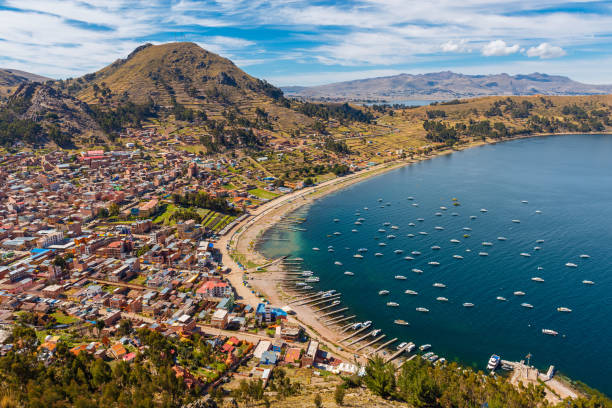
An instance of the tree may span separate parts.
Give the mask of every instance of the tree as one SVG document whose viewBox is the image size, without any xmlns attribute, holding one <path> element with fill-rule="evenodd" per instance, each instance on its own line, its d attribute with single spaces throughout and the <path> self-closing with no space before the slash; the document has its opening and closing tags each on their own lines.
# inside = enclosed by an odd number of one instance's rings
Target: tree
<svg viewBox="0 0 612 408">
<path fill-rule="evenodd" d="M 346 391 L 345 387 L 341 384 L 340 384 L 338 385 L 337 385 L 335 390 L 334 393 L 334 399 L 337 405 L 342 406 L 343 404 Z"/>
<path fill-rule="evenodd" d="M 323 407 L 321 395 L 317 393 L 314 398 L 314 403 L 316 408 L 321 408 Z"/>
<path fill-rule="evenodd" d="M 109 211 L 109 216 L 118 216 L 120 212 L 120 208 L 118 204 L 114 203 L 113 203 L 109 206 L 108 213 Z"/>
<path fill-rule="evenodd" d="M 395 375 L 393 365 L 385 363 L 382 357 L 377 356 L 367 362 L 366 373 L 363 380 L 368 389 L 369 389 L 375 394 L 385 398 L 391 396 L 395 390 Z"/>
</svg>

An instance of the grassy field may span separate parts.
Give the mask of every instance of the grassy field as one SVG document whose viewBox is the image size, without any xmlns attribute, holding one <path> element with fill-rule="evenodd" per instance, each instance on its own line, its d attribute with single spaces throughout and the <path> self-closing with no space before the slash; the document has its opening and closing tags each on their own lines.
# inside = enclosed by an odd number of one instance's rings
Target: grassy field
<svg viewBox="0 0 612 408">
<path fill-rule="evenodd" d="M 54 317 L 58 324 L 71 324 L 80 320 L 76 318 L 71 316 L 66 315 L 60 311 L 56 311 L 50 316 Z"/>
<path fill-rule="evenodd" d="M 275 198 L 279 196 L 279 194 L 268 191 L 264 189 L 258 188 L 250 190 L 248 192 L 253 195 L 263 199 L 271 199 Z"/>
</svg>

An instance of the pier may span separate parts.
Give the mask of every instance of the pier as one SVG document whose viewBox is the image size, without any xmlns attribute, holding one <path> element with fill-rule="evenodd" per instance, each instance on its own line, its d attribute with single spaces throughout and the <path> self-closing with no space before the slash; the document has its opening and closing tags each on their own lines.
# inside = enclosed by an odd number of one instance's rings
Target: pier
<svg viewBox="0 0 612 408">
<path fill-rule="evenodd" d="M 357 335 L 370 328 L 370 326 L 366 326 L 368 327 L 363 327 L 354 332 L 348 336 L 340 340 L 340 342 L 346 341 L 347 340 Z"/>
<path fill-rule="evenodd" d="M 394 338 L 390 340 L 379 346 L 368 355 L 374 354 L 398 340 L 398 338 Z"/>
<path fill-rule="evenodd" d="M 326 301 L 331 301 L 335 300 L 341 296 L 341 294 L 336 294 L 329 296 L 325 297 L 324 298 L 322 294 L 321 297 L 313 299 L 297 304 L 296 306 L 302 306 L 307 305 L 314 306 L 318 304 L 328 302 Z"/>
<path fill-rule="evenodd" d="M 387 336 L 384 334 L 380 335 L 382 336 L 378 336 L 374 338 L 375 339 L 363 345 L 356 349 L 357 352 L 380 341 L 384 339 Z"/>
<path fill-rule="evenodd" d="M 327 325 L 330 324 L 336 324 L 352 319 L 356 317 L 356 315 L 354 315 L 346 317 L 343 314 L 342 316 L 338 316 L 330 319 L 323 322 L 323 324 Z M 320 316 L 323 317 L 325 316 Z"/>
<path fill-rule="evenodd" d="M 388 363 L 392 361 L 401 355 L 407 350 L 410 345 L 410 343 L 408 344 L 390 356 L 385 360 L 385 363 Z"/>
<path fill-rule="evenodd" d="M 367 337 L 371 337 L 374 330 L 372 330 L 363 336 L 353 340 L 351 342 L 347 343 L 347 346 L 350 346 L 363 340 L 367 338 Z"/>
</svg>

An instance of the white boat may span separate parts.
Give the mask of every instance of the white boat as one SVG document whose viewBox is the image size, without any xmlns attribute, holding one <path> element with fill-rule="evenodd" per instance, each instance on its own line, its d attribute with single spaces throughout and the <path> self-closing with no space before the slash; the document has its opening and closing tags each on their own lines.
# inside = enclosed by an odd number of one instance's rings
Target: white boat
<svg viewBox="0 0 612 408">
<path fill-rule="evenodd" d="M 415 237 L 415 235 L 411 233 L 410 233 L 406 235 L 407 237 L 411 238 Z"/>
<path fill-rule="evenodd" d="M 482 256 L 486 256 L 490 255 L 486 252 L 479 252 L 479 254 L 477 255 Z"/>
<path fill-rule="evenodd" d="M 442 213 L 438 212 L 437 213 L 436 211 L 435 216 L 442 216 Z"/>
<path fill-rule="evenodd" d="M 542 333 L 547 335 L 556 336 L 558 335 L 558 332 L 551 329 L 542 329 Z"/>
<path fill-rule="evenodd" d="M 505 237 L 501 236 L 496 238 L 498 239 L 497 240 L 501 241 L 505 241 L 508 239 Z"/>
<path fill-rule="evenodd" d="M 539 277 L 532 277 L 531 280 L 535 282 L 544 282 L 545 280 L 543 278 Z"/>
<path fill-rule="evenodd" d="M 396 249 L 398 250 L 394 250 L 394 253 L 397 254 L 402 254 L 404 251 L 400 249 Z"/>
<path fill-rule="evenodd" d="M 373 337 L 375 337 L 379 335 L 382 331 L 381 329 L 376 329 L 374 330 L 369 334 Z"/>
<path fill-rule="evenodd" d="M 412 206 L 417 207 L 419 206 L 418 203 L 413 203 Z"/>
<path fill-rule="evenodd" d="M 540 266 L 539 267 L 538 265 L 537 270 L 543 270 L 544 268 Z"/>
<path fill-rule="evenodd" d="M 363 327 L 367 327 L 371 326 L 372 322 L 373 321 L 368 321 L 370 320 L 363 322 Z"/>
<path fill-rule="evenodd" d="M 408 290 L 410 289 L 404 291 L 405 294 L 414 295 L 414 296 L 418 295 L 418 292 L 417 292 L 413 290 Z"/>
<path fill-rule="evenodd" d="M 376 257 L 380 257 L 384 255 L 381 253 L 376 253 L 374 254 Z"/>
<path fill-rule="evenodd" d="M 358 252 L 366 252 L 369 250 L 366 248 L 360 248 L 359 247 Z"/>
<path fill-rule="evenodd" d="M 471 218 L 469 219 L 473 219 L 472 220 L 477 218 L 477 217 L 473 215 L 469 217 Z"/>
<path fill-rule="evenodd" d="M 581 254 L 579 257 L 583 259 L 587 259 L 590 258 L 590 255 L 585 254 Z"/>
<path fill-rule="evenodd" d="M 338 266 L 342 266 L 343 264 L 339 261 L 335 261 L 334 264 Z"/>
<path fill-rule="evenodd" d="M 484 213 L 488 212 L 488 210 L 483 208 L 479 211 L 482 213 Z"/>
<path fill-rule="evenodd" d="M 319 282 L 320 280 L 320 278 L 319 277 L 311 276 L 313 277 L 309 277 L 305 279 L 305 282 L 310 283 Z"/>
<path fill-rule="evenodd" d="M 329 248 L 328 251 L 329 252 L 334 252 L 334 249 L 333 248 Z"/>
<path fill-rule="evenodd" d="M 389 307 L 399 307 L 399 303 L 395 302 L 388 302 L 385 304 Z"/>
<path fill-rule="evenodd" d="M 474 304 L 469 302 L 465 302 L 464 304 L 463 302 L 463 307 L 469 308 L 474 307 Z"/>
<path fill-rule="evenodd" d="M 567 267 L 569 267 L 576 268 L 578 265 L 574 263 L 569 262 L 564 265 Z"/>
<path fill-rule="evenodd" d="M 532 256 L 528 253 L 526 253 L 522 252 L 524 253 L 520 253 L 521 256 L 525 257 L 529 257 Z"/>
<path fill-rule="evenodd" d="M 391 229 L 395 230 L 399 230 L 399 227 L 394 225 L 390 227 L 392 228 Z"/>
<path fill-rule="evenodd" d="M 354 323 L 351 327 L 350 325 L 350 329 L 355 330 L 357 330 L 363 327 L 363 324 L 359 322 L 356 323 Z"/>
<path fill-rule="evenodd" d="M 364 207 L 364 211 L 365 209 L 366 211 L 370 209 L 368 207 Z"/>
<path fill-rule="evenodd" d="M 398 325 L 407 326 L 409 325 L 409 322 L 406 321 L 401 319 L 397 319 L 393 321 L 395 322 L 394 323 Z"/>
<path fill-rule="evenodd" d="M 565 307 L 558 307 L 557 310 L 559 312 L 567 313 L 571 313 L 572 311 L 572 309 Z"/>
<path fill-rule="evenodd" d="M 434 229 L 439 230 L 444 230 L 444 227 L 439 226 L 435 226 Z"/>
<path fill-rule="evenodd" d="M 409 200 L 414 200 L 414 197 L 410 196 L 406 199 Z"/>
<path fill-rule="evenodd" d="M 340 221 L 340 220 L 336 218 L 337 219 L 332 220 L 336 223 Z"/>
<path fill-rule="evenodd" d="M 392 239 L 396 238 L 396 236 L 391 234 L 387 236 L 387 239 Z"/>
<path fill-rule="evenodd" d="M 520 223 L 521 221 L 517 219 L 513 219 L 512 222 L 515 223 Z"/>
<path fill-rule="evenodd" d="M 439 250 L 442 248 L 439 246 L 435 245 L 430 248 L 433 250 Z"/>
<path fill-rule="evenodd" d="M 406 342 L 401 342 L 396 348 L 398 351 L 406 347 L 409 344 Z"/>
<path fill-rule="evenodd" d="M 312 250 L 314 251 L 318 251 L 321 250 L 317 247 L 313 247 Z"/>
<path fill-rule="evenodd" d="M 447 207 L 442 206 L 438 208 L 442 209 L 440 210 L 446 211 L 447 209 Z"/>
<path fill-rule="evenodd" d="M 384 222 L 383 224 L 384 226 L 388 226 L 392 223 L 388 222 Z"/>
<path fill-rule="evenodd" d="M 451 239 L 450 242 L 453 243 L 459 243 L 461 242 L 457 239 Z"/>
<path fill-rule="evenodd" d="M 540 214 L 543 212 L 540 210 L 536 210 L 535 212 L 536 214 Z"/>
<path fill-rule="evenodd" d="M 346 271 L 345 270 L 344 275 L 353 276 L 354 276 L 354 273 L 350 271 Z"/>
<path fill-rule="evenodd" d="M 383 246 L 383 247 L 387 245 L 386 243 L 382 242 L 381 242 L 377 245 L 382 246 Z"/>
<path fill-rule="evenodd" d="M 528 201 L 526 200 L 522 200 L 521 203 L 526 204 L 528 204 Z"/>
<path fill-rule="evenodd" d="M 419 350 L 421 351 L 425 351 L 431 348 L 432 347 L 431 344 L 426 344 L 419 346 Z"/>
<path fill-rule="evenodd" d="M 515 291 L 513 294 L 516 296 L 524 296 L 525 294 L 525 292 L 521 291 Z"/>
<path fill-rule="evenodd" d="M 296 284 L 295 285 L 299 287 L 306 286 L 306 283 L 304 282 L 296 282 Z"/>
<path fill-rule="evenodd" d="M 419 232 L 420 235 L 428 235 L 428 233 L 423 231 Z"/>
<path fill-rule="evenodd" d="M 401 275 L 395 275 L 394 279 L 395 278 L 397 280 L 406 280 L 407 278 L 405 276 Z"/>
<path fill-rule="evenodd" d="M 466 231 L 472 231 L 472 228 L 468 227 L 463 227 L 463 230 Z"/>
<path fill-rule="evenodd" d="M 521 303 L 521 306 L 527 308 L 532 309 L 533 307 L 534 306 L 528 303 Z"/>
<path fill-rule="evenodd" d="M 424 218 L 417 218 L 417 221 L 420 222 L 424 222 Z"/>
<path fill-rule="evenodd" d="M 440 288 L 446 288 L 446 285 L 442 283 L 435 283 L 431 286 L 435 287 Z"/>
<path fill-rule="evenodd" d="M 355 229 L 352 229 L 351 232 L 356 233 L 359 231 Z"/>
<path fill-rule="evenodd" d="M 436 300 L 439 301 L 444 302 L 448 302 L 448 299 L 445 297 L 437 297 Z"/>
<path fill-rule="evenodd" d="M 455 212 L 454 212 L 450 215 L 452 216 L 456 216 L 454 217 L 459 216 L 459 214 Z"/>
<path fill-rule="evenodd" d="M 378 232 L 383 233 L 387 232 L 385 231 L 387 230 L 380 228 L 382 229 L 378 229 Z"/>
<path fill-rule="evenodd" d="M 582 283 L 585 284 L 590 285 L 594 285 L 595 283 L 593 281 L 589 280 L 583 280 Z"/>
<path fill-rule="evenodd" d="M 416 256 L 421 255 L 421 252 L 417 251 L 412 251 L 411 254 Z"/>
<path fill-rule="evenodd" d="M 358 221 L 357 221 L 353 224 L 356 225 L 362 225 L 362 223 Z"/>
<path fill-rule="evenodd" d="M 417 307 L 415 310 L 419 312 L 426 313 L 430 312 L 429 311 L 429 309 L 422 307 Z"/>
<path fill-rule="evenodd" d="M 312 276 L 314 272 L 312 271 L 306 270 L 308 271 L 303 271 L 301 275 L 305 277 Z"/>
<path fill-rule="evenodd" d="M 414 260 L 414 258 L 410 256 L 407 256 L 403 258 L 408 261 L 413 260 Z"/>
<path fill-rule="evenodd" d="M 492 371 L 494 371 L 499 365 L 501 361 L 501 358 L 497 355 L 493 354 L 490 358 L 487 364 L 487 370 Z"/>
<path fill-rule="evenodd" d="M 536 239 L 536 243 L 540 244 L 546 242 L 542 239 L 538 239 L 537 241 Z"/>
<path fill-rule="evenodd" d="M 507 299 L 506 298 L 501 296 L 497 296 L 496 299 L 496 300 L 503 301 L 507 301 Z"/>
<path fill-rule="evenodd" d="M 458 259 L 464 259 L 464 257 L 460 255 L 455 255 L 457 254 L 453 255 L 453 258 Z"/>
<path fill-rule="evenodd" d="M 538 251 L 542 249 L 540 246 L 535 246 L 533 249 L 536 251 Z"/>
<path fill-rule="evenodd" d="M 482 245 L 485 246 L 492 246 L 494 245 L 490 242 L 482 242 Z"/>
<path fill-rule="evenodd" d="M 377 293 L 381 296 L 388 295 L 390 292 L 387 290 L 381 290 Z"/>
<path fill-rule="evenodd" d="M 381 202 L 383 201 L 382 198 L 377 198 L 379 199 L 376 201 Z"/>
<path fill-rule="evenodd" d="M 332 234 L 334 235 L 338 235 L 336 236 L 340 235 L 342 235 L 340 234 L 342 233 L 337 231 Z"/>
<path fill-rule="evenodd" d="M 303 289 L 309 290 L 312 289 L 312 286 L 306 285 L 308 286 L 304 286 Z"/>
<path fill-rule="evenodd" d="M 366 220 L 365 218 L 358 218 L 357 221 L 362 222 Z"/>
<path fill-rule="evenodd" d="M 362 259 L 363 257 L 363 255 L 359 254 L 354 254 L 353 257 L 355 258 Z"/>
<path fill-rule="evenodd" d="M 408 226 L 412 227 L 416 226 L 416 224 L 411 222 L 411 223 L 408 224 Z"/>
<path fill-rule="evenodd" d="M 439 266 L 440 264 L 439 262 L 435 261 L 431 261 L 427 263 L 431 266 Z"/>
<path fill-rule="evenodd" d="M 421 274 L 422 273 L 424 272 L 420 269 L 414 268 L 413 267 L 412 272 Z"/>
</svg>

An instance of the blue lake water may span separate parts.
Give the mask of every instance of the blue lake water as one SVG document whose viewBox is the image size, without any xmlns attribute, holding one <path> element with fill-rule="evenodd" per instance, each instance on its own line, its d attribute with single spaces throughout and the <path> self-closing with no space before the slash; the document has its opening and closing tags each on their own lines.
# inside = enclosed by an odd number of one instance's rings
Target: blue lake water
<svg viewBox="0 0 612 408">
<path fill-rule="evenodd" d="M 553 363 L 561 372 L 612 395 L 612 135 L 568 135 L 526 139 L 478 147 L 405 167 L 364 181 L 332 194 L 297 212 L 308 219 L 301 225 L 306 231 L 291 232 L 271 230 L 266 235 L 281 236 L 289 241 L 266 241 L 261 248 L 269 257 L 288 254 L 304 258 L 304 269 L 313 270 L 320 279 L 316 289 L 335 289 L 342 293 L 342 303 L 362 321 L 371 320 L 390 337 L 419 344 L 431 343 L 436 354 L 483 370 L 491 353 L 499 354 L 505 359 L 517 361 L 532 353 L 531 363 L 542 369 Z M 354 258 L 358 248 L 368 248 L 362 260 Z M 403 319 L 411 323 L 408 327 L 395 325 L 393 319 Z M 542 334 L 544 327 L 560 333 L 555 337 Z M 572 313 L 559 313 L 557 307 L 571 307 Z M 417 290 L 418 296 L 405 295 L 405 289 Z M 378 296 L 378 290 L 390 290 L 389 296 Z M 388 301 L 400 303 L 398 308 L 386 307 Z M 428 314 L 416 312 L 417 307 L 429 308 Z M 521 307 L 522 302 L 533 304 L 533 310 Z M 474 308 L 463 308 L 463 302 L 473 302 Z M 435 301 L 438 296 L 447 297 L 449 302 Z M 405 275 L 407 280 L 395 280 L 394 275 Z M 433 287 L 436 282 L 446 284 L 444 289 Z M 542 277 L 544 282 L 533 282 L 531 277 Z M 358 218 L 366 218 L 361 225 L 354 225 Z M 515 291 L 525 291 L 525 296 L 514 296 Z M 594 285 L 582 284 L 583 279 L 593 281 Z M 422 274 L 411 272 L 413 268 L 422 269 Z M 577 264 L 576 268 L 564 266 L 569 262 Z M 345 271 L 353 271 L 355 276 L 343 275 Z M 505 297 L 506 302 L 496 300 L 497 295 Z M 492 246 L 484 247 L 481 242 L 492 242 Z M 428 265 L 430 261 L 440 262 L 439 266 Z M 461 206 L 452 206 L 454 197 Z M 579 258 L 581 254 L 591 255 L 588 259 Z M 400 228 L 392 230 L 385 222 Z M 483 251 L 490 255 L 478 256 Z"/>
</svg>

